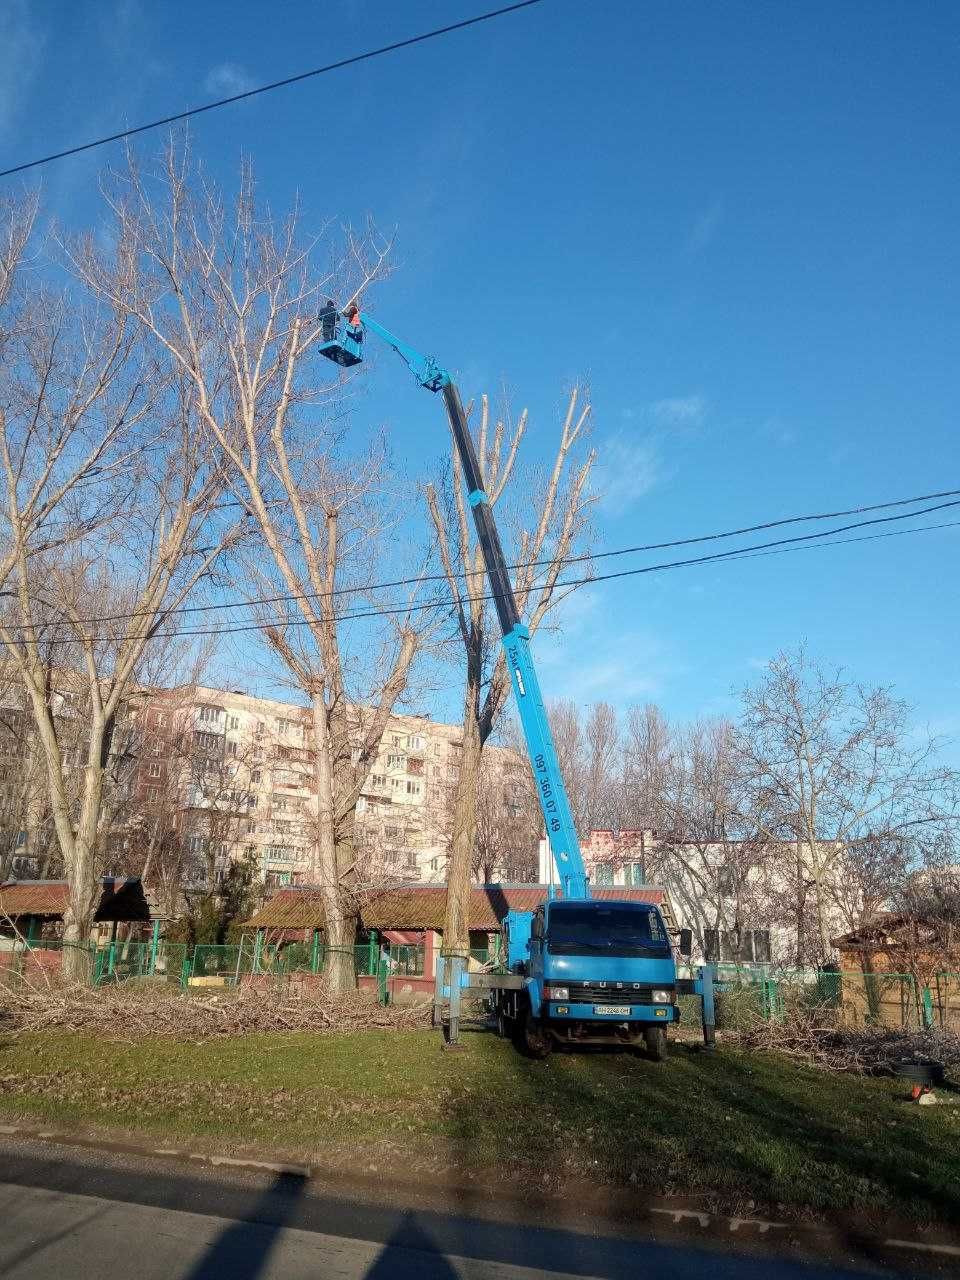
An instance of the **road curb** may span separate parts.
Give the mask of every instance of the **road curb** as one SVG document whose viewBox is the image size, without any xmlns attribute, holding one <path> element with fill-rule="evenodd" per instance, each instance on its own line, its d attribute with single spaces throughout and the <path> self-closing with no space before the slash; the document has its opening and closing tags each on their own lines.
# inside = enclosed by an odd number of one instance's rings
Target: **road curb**
<svg viewBox="0 0 960 1280">
<path fill-rule="evenodd" d="M 696 1228 L 706 1236 L 745 1239 L 749 1237 L 771 1241 L 786 1237 L 836 1246 L 841 1230 L 828 1222 L 814 1223 L 792 1220 L 780 1221 L 758 1217 L 720 1214 L 692 1204 L 690 1197 L 640 1199 L 622 1194 L 613 1198 L 607 1222 L 638 1225 L 645 1214 L 653 1221 L 683 1229 Z M 112 1154 L 197 1164 L 214 1169 L 268 1173 L 329 1186 L 334 1170 L 294 1162 L 265 1160 L 193 1150 L 187 1147 L 161 1146 L 90 1137 L 75 1132 L 32 1128 L 22 1125 L 1 1124 L 0 1136 Z M 862 1246 L 899 1253 L 913 1252 L 945 1260 L 960 1259 L 960 1233 L 949 1236 L 942 1230 L 932 1231 L 929 1239 L 847 1229 L 847 1234 Z M 442 1194 L 461 1195 L 477 1207 L 485 1201 L 516 1204 L 518 1198 L 466 1183 L 445 1183 L 434 1189 Z M 378 1176 L 337 1175 L 336 1184 L 341 1189 L 345 1184 L 364 1189 L 383 1188 L 383 1179 Z M 401 1179 L 390 1180 L 399 1189 L 423 1192 L 422 1183 Z"/>
</svg>

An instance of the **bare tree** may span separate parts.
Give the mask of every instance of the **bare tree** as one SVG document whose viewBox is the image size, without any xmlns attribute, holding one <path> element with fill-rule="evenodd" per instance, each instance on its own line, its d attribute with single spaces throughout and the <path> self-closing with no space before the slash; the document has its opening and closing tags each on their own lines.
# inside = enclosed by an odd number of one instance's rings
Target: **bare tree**
<svg viewBox="0 0 960 1280">
<path fill-rule="evenodd" d="M 667 822 L 664 801 L 674 748 L 673 732 L 657 706 L 647 704 L 643 707 L 630 707 L 626 717 L 624 757 L 624 782 L 625 816 L 622 826 L 629 829 L 661 829 Z"/>
<path fill-rule="evenodd" d="M 656 810 L 658 828 L 649 862 L 654 879 L 665 884 L 695 934 L 704 955 L 720 947 L 723 959 L 765 959 L 748 948 L 748 935 L 758 924 L 768 925 L 768 852 L 766 842 L 756 840 L 741 819 L 735 727 L 727 721 L 699 721 L 670 735 L 669 755 L 655 751 L 657 791 L 649 800 Z M 653 717 L 644 723 L 656 726 L 653 739 L 662 745 L 662 720 Z"/>
<path fill-rule="evenodd" d="M 508 694 L 509 678 L 486 599 L 483 557 L 469 518 L 459 457 L 453 448 L 451 482 L 443 502 L 432 484 L 425 493 L 437 537 L 466 663 L 464 697 L 462 758 L 455 803 L 444 933 L 445 950 L 465 953 L 469 945 L 468 911 L 471 867 L 475 850 L 482 749 L 491 734 Z M 561 567 L 583 534 L 590 504 L 587 483 L 594 460 L 593 450 L 580 457 L 578 448 L 585 436 L 590 410 L 577 387 L 570 394 L 553 463 L 542 485 L 531 485 L 521 505 L 515 474 L 518 451 L 527 427 L 527 410 L 512 424 L 504 415 L 492 421 L 487 396 L 480 398 L 477 451 L 484 487 L 492 508 L 498 507 L 513 480 L 513 514 L 519 527 L 514 543 L 513 583 L 519 609 L 533 636 L 549 612 L 573 589 L 559 582 Z"/>
<path fill-rule="evenodd" d="M 913 728 L 909 707 L 885 687 L 866 688 L 845 677 L 842 671 L 827 673 L 800 651 L 780 654 L 770 662 L 766 676 L 755 687 L 744 690 L 738 766 L 748 794 L 749 814 L 759 836 L 795 848 L 798 880 L 809 883 L 815 916 L 817 959 L 831 956 L 831 923 L 844 920 L 842 909 L 858 865 L 866 872 L 880 850 L 900 849 L 909 864 L 937 845 L 957 817 L 957 773 L 938 762 L 939 741 Z"/>
<path fill-rule="evenodd" d="M 571 808 L 578 833 L 584 838 L 589 829 L 589 823 L 586 800 L 587 786 L 587 749 L 580 710 L 575 702 L 565 699 L 553 699 L 548 706 L 549 721 L 560 769 L 566 785 Z M 522 745 L 522 736 L 518 741 L 518 745 Z"/>
<path fill-rule="evenodd" d="M 144 344 L 144 331 L 118 297 L 76 287 L 58 297 L 16 282 L 29 236 L 7 234 L 0 430 L 0 458 L 7 537 L 0 578 L 10 583 L 9 602 L 0 615 L 0 641 L 23 689 L 44 756 L 53 822 L 71 890 L 64 925 L 65 942 L 85 942 L 97 899 L 96 859 L 116 723 L 152 636 L 205 576 L 229 533 L 212 516 L 222 485 L 219 466 L 202 444 L 183 381 L 159 372 Z M 125 248 L 122 237 L 108 251 L 91 235 L 74 244 L 67 258 L 87 283 L 123 279 Z M 73 697 L 74 713 L 83 717 L 82 780 L 73 801 L 69 757 L 64 750 L 60 701 L 66 693 Z M 65 964 L 81 973 L 82 955 L 73 948 Z"/>
<path fill-rule="evenodd" d="M 411 612 L 391 601 L 360 630 L 341 618 L 369 598 L 360 590 L 382 552 L 386 490 L 384 451 L 373 446 L 364 457 L 350 456 L 339 420 L 344 387 L 332 364 L 316 355 L 324 334 L 320 314 L 327 296 L 351 299 L 386 272 L 388 247 L 372 233 L 348 237 L 340 247 L 328 236 L 302 237 L 296 212 L 281 223 L 257 207 L 251 174 L 246 172 L 233 208 L 192 174 L 188 155 L 171 147 L 151 189 L 133 165 L 114 201 L 124 274 L 95 277 L 102 295 L 150 332 L 168 369 L 188 386 L 202 437 L 221 460 L 236 500 L 255 526 L 268 555 L 259 562 L 260 575 L 291 600 L 262 619 L 271 646 L 312 706 L 317 812 L 314 872 L 323 896 L 329 958 L 328 981 L 337 990 L 352 984 L 354 926 L 349 885 L 355 870 L 353 839 L 355 806 L 393 708 L 402 693 L 421 638 Z M 321 254 L 333 265 L 319 268 Z"/>
<path fill-rule="evenodd" d="M 482 754 L 477 813 L 476 843 L 472 871 L 473 878 L 481 883 L 490 883 L 498 879 L 523 882 L 536 881 L 538 865 L 538 846 L 543 824 L 530 770 L 523 757 L 503 750 L 493 753 L 489 749 Z"/>
</svg>

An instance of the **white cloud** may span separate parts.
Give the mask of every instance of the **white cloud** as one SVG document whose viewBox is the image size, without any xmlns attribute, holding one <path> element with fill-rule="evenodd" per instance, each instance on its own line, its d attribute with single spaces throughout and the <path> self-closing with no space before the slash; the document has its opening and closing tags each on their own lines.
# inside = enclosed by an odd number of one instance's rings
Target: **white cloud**
<svg viewBox="0 0 960 1280">
<path fill-rule="evenodd" d="M 602 627 L 598 621 L 614 612 L 623 614 L 626 592 L 633 594 L 633 586 L 599 585 L 582 588 L 561 606 L 558 631 L 538 633 L 536 640 L 537 665 L 543 675 L 545 691 L 549 698 L 565 698 L 581 703 L 604 699 L 621 707 L 655 697 L 662 693 L 665 684 L 679 669 L 675 655 L 667 652 L 655 634 L 639 627 Z"/>
<path fill-rule="evenodd" d="M 622 431 L 606 439 L 600 447 L 598 459 L 593 468 L 592 478 L 594 491 L 601 505 L 608 514 L 619 515 L 625 512 L 634 502 L 652 489 L 662 476 L 663 466 L 656 442 L 650 438 L 633 439 Z"/>
<path fill-rule="evenodd" d="M 650 408 L 651 416 L 662 426 L 690 427 L 700 425 L 706 413 L 707 403 L 702 395 L 691 395 L 684 397 L 667 398 L 655 402 Z"/>
<path fill-rule="evenodd" d="M 21 107 L 25 94 L 38 71 L 46 35 L 34 20 L 35 11 L 28 0 L 7 0 L 0 8 L 0 134 L 7 132 Z"/>
<path fill-rule="evenodd" d="M 256 82 L 252 78 L 239 64 L 224 62 L 213 67 L 206 76 L 204 83 L 204 88 L 208 93 L 218 96 L 231 96 L 246 92 L 255 87 Z"/>
<path fill-rule="evenodd" d="M 782 447 L 789 447 L 797 442 L 797 432 L 778 415 L 773 414 L 760 425 L 760 434 L 762 438 Z"/>
<path fill-rule="evenodd" d="M 723 218 L 724 208 L 723 199 L 716 198 L 699 213 L 688 236 L 687 249 L 689 253 L 696 254 L 703 251 L 713 239 Z"/>
<path fill-rule="evenodd" d="M 707 414 L 708 402 L 701 394 L 666 398 L 638 407 L 625 407 L 620 410 L 621 419 L 632 425 L 618 430 L 599 442 L 599 455 L 593 471 L 593 490 L 603 510 L 609 515 L 621 515 L 637 500 L 668 476 L 671 470 L 665 455 L 679 433 L 694 430 L 701 426 Z"/>
</svg>

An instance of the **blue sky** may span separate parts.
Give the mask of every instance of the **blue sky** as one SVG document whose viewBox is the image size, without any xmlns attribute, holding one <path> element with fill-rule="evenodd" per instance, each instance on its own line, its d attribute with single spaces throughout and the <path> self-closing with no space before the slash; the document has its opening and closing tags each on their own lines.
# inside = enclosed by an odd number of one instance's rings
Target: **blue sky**
<svg viewBox="0 0 960 1280">
<path fill-rule="evenodd" d="M 960 486 L 957 429 L 960 78 L 956 75 L 960 9 L 948 3 L 700 4 L 548 1 L 516 15 L 203 117 L 194 124 L 195 149 L 218 177 L 231 182 L 243 151 L 254 160 L 263 194 L 280 207 L 298 190 L 308 215 L 396 226 L 398 271 L 376 300 L 382 319 L 456 368 L 466 395 L 505 385 L 531 412 L 531 451 L 548 449 L 565 389 L 578 377 L 590 382 L 602 489 L 597 536 L 607 547 L 659 540 Z M 676 717 L 729 712 L 732 695 L 776 649 L 806 640 L 812 652 L 870 682 L 892 683 L 935 728 L 960 735 L 958 529 L 935 533 L 624 580 L 584 590 L 540 649 L 547 694 L 627 703 L 653 698 Z M 155 5 L 143 0 L 5 0 L 0 10 L 0 159 L 4 165 L 482 11 L 484 2 L 264 4 Z M 365 382 L 357 429 L 383 423 L 413 475 L 444 449 L 443 414 L 385 359 Z M 92 217 L 102 152 L 53 164 L 42 175 L 48 206 L 69 225 Z M 455 716 L 459 697 L 436 692 L 432 709 Z"/>
</svg>

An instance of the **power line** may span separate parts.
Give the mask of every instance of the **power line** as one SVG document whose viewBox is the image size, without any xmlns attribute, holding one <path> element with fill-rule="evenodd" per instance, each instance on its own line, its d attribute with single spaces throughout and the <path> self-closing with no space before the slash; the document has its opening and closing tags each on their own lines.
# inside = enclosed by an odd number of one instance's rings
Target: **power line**
<svg viewBox="0 0 960 1280">
<path fill-rule="evenodd" d="M 7 177 L 126 138 L 130 137 L 284 87 L 446 35 L 538 4 L 542 0 L 519 0 L 519 2 L 389 44 L 223 98 L 57 152 L 0 171 L 0 178 Z"/>
<path fill-rule="evenodd" d="M 557 581 L 554 590 L 586 585 L 711 563 L 725 563 L 736 560 L 808 550 L 815 550 L 912 534 L 929 532 L 960 526 L 960 521 L 950 521 L 937 524 L 859 536 L 826 542 L 809 542 L 807 538 L 826 538 L 834 531 L 791 539 L 784 539 L 676 561 Z M 145 639 L 221 636 L 251 633 L 277 626 L 299 628 L 310 625 L 305 619 L 275 619 L 269 622 L 253 623 L 236 626 L 167 631 L 149 631 L 128 636 L 100 636 L 89 638 L 90 643 L 114 642 L 126 639 Z M 379 608 L 333 615 L 329 621 L 338 623 L 376 617 L 386 617 L 454 607 L 456 601 L 451 596 L 397 607 Z M 488 592 L 478 598 L 489 602 L 494 597 Z M 803 545 L 783 545 L 784 542 Z M 957 506 L 960 502 L 943 505 Z"/>
<path fill-rule="evenodd" d="M 565 557 L 561 562 L 564 566 L 614 557 L 676 548 L 740 536 L 795 524 L 839 518 L 922 503 L 941 498 L 960 498 L 960 488 L 835 511 L 790 516 L 730 530 L 649 544 L 643 544 Z M 183 606 L 165 613 L 165 618 L 240 608 L 307 601 L 329 600 L 344 595 L 361 595 L 371 592 L 448 580 L 444 572 L 337 588 L 328 593 L 308 592 L 222 601 L 208 604 Z M 48 627 L 83 625 L 155 616 L 144 611 L 131 611 L 93 617 L 48 620 L 43 624 Z M 948 502 L 941 505 L 904 513 L 888 519 L 908 519 L 958 504 Z M 824 537 L 882 521 L 865 521 L 807 536 L 811 538 Z M 554 562 L 551 558 L 509 565 L 508 570 L 546 567 Z M 457 576 L 458 580 L 485 575 L 486 570 L 462 569 Z M 25 630 L 23 626 L 9 628 L 15 631 Z"/>
</svg>

